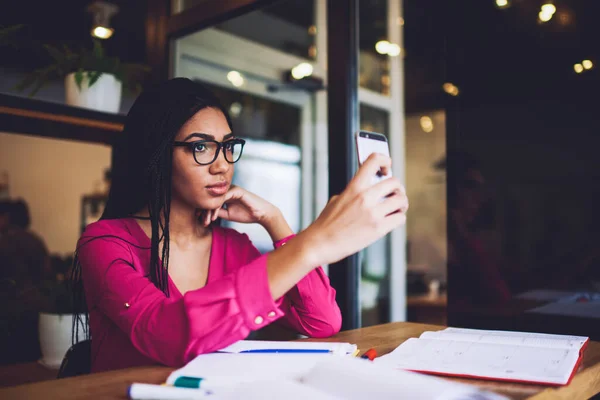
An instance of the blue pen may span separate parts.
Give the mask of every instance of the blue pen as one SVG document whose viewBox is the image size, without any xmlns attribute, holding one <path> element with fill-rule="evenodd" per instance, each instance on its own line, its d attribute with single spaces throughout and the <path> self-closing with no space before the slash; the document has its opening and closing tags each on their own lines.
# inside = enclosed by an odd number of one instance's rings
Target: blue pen
<svg viewBox="0 0 600 400">
<path fill-rule="evenodd" d="M 252 349 L 250 350 L 245 350 L 239 352 L 241 353 L 329 353 L 332 351 L 325 349 Z"/>
</svg>

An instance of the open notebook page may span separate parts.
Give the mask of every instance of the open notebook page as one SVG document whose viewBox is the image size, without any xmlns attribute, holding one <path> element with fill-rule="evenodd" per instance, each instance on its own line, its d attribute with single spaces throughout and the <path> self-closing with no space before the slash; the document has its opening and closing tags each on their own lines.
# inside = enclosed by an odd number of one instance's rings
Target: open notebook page
<svg viewBox="0 0 600 400">
<path fill-rule="evenodd" d="M 494 379 L 503 379 L 554 384 L 567 384 L 579 357 L 579 350 L 535 347 L 461 341 L 420 339 L 411 338 L 398 347 L 394 351 L 375 360 L 375 362 L 394 367 L 408 370 Z"/>
<path fill-rule="evenodd" d="M 239 353 L 243 351 L 254 350 L 268 350 L 275 349 L 298 350 L 328 350 L 335 354 L 345 355 L 354 353 L 357 348 L 356 345 L 340 342 L 299 342 L 277 341 L 242 340 L 218 351 L 225 353 Z"/>
<path fill-rule="evenodd" d="M 449 340 L 514 345 L 540 347 L 545 347 L 571 349 L 579 350 L 588 341 L 587 337 L 560 335 L 537 333 L 507 331 L 489 330 L 483 330 L 456 328 L 446 328 L 445 330 L 434 332 L 425 332 L 419 337 L 426 339 Z"/>
</svg>

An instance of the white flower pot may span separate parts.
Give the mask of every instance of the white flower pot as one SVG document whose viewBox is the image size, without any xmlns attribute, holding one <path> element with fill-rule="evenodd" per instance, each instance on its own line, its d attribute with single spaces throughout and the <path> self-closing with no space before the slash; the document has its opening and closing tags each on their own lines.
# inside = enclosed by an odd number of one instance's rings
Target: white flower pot
<svg viewBox="0 0 600 400">
<path fill-rule="evenodd" d="M 57 314 L 39 313 L 39 319 L 38 332 L 42 356 L 40 363 L 50 368 L 55 369 L 59 368 L 66 353 L 72 344 L 72 326 L 74 314 L 65 314 L 61 315 Z M 78 326 L 79 332 L 79 338 L 83 339 L 83 328 Z"/>
<path fill-rule="evenodd" d="M 122 83 L 112 74 L 103 73 L 97 81 L 89 88 L 89 76 L 87 72 L 84 72 L 80 90 L 75 80 L 75 73 L 68 74 L 65 78 L 65 87 L 66 103 L 69 105 L 93 109 L 99 111 L 114 113 L 118 113 L 120 107 L 122 88 Z"/>
</svg>

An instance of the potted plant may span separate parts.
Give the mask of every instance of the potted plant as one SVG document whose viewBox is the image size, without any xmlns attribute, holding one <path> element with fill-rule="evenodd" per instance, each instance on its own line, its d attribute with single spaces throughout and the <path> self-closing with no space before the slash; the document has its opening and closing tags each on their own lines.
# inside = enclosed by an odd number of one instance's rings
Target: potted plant
<svg viewBox="0 0 600 400">
<path fill-rule="evenodd" d="M 38 329 L 39 340 L 42 357 L 40 361 L 43 365 L 53 369 L 58 369 L 67 351 L 72 346 L 72 335 L 73 321 L 75 317 L 73 303 L 73 296 L 71 288 L 68 281 L 65 277 L 64 273 L 60 272 L 55 274 L 54 279 L 46 280 L 40 287 L 40 292 L 43 302 L 40 307 Z M 77 327 L 82 332 L 83 327 Z M 83 337 L 83 333 L 78 336 Z"/>
<path fill-rule="evenodd" d="M 43 46 L 54 62 L 43 68 L 36 70 L 17 85 L 17 89 L 22 91 L 31 87 L 30 96 L 34 95 L 44 84 L 53 79 L 64 79 L 66 103 L 70 105 L 115 113 L 119 111 L 122 89 L 124 87 L 133 91 L 139 91 L 141 82 L 149 69 L 145 65 L 122 63 L 119 58 L 107 56 L 99 40 L 94 40 L 93 49 L 83 49 L 78 52 L 72 51 L 68 46 L 64 45 L 60 48 L 47 44 Z"/>
</svg>

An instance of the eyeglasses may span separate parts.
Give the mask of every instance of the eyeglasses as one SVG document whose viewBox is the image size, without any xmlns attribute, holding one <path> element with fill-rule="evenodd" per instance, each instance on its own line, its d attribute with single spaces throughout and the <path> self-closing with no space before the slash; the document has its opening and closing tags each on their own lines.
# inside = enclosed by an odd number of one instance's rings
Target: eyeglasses
<svg viewBox="0 0 600 400">
<path fill-rule="evenodd" d="M 245 143 L 245 140 L 241 139 L 232 139 L 226 141 L 220 142 L 212 140 L 203 140 L 187 142 L 182 142 L 176 141 L 172 144 L 175 146 L 188 147 L 192 153 L 197 164 L 202 165 L 208 165 L 213 163 L 217 158 L 222 147 L 225 160 L 229 163 L 233 164 L 239 160 L 242 154 Z"/>
</svg>

